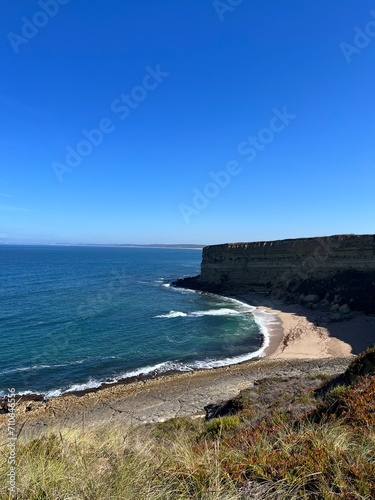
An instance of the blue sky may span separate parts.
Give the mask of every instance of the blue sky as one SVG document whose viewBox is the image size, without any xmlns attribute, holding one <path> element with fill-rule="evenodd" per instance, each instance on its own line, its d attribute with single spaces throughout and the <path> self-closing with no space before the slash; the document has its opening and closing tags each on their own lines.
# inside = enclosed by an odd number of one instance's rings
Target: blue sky
<svg viewBox="0 0 375 500">
<path fill-rule="evenodd" d="M 0 109 L 2 114 L 0 144 L 0 242 L 143 243 L 220 243 L 348 233 L 374 233 L 375 139 L 374 101 L 375 7 L 373 1 L 341 0 L 305 2 L 294 0 L 253 2 L 237 0 L 141 0 L 137 2 L 74 0 L 3 0 L 0 10 Z"/>
</svg>

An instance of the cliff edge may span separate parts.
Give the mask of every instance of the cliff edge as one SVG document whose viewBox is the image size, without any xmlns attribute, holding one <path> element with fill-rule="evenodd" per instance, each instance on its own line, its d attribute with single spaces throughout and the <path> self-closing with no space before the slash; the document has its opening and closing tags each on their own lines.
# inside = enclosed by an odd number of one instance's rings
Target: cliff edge
<svg viewBox="0 0 375 500">
<path fill-rule="evenodd" d="M 287 301 L 300 301 L 310 304 L 319 304 L 329 306 L 333 314 L 347 313 L 351 310 L 363 311 L 368 314 L 375 314 L 375 235 L 336 235 L 334 236 L 292 239 L 246 243 L 231 243 L 204 247 L 200 275 L 192 278 L 184 278 L 176 281 L 174 285 L 203 291 L 233 295 L 243 293 L 253 292 L 275 296 Z"/>
</svg>

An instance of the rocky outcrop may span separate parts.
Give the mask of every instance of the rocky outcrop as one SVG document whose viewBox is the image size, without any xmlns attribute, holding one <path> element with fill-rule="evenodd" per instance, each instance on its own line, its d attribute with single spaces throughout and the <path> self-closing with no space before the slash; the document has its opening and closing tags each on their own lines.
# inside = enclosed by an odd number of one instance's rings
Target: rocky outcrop
<svg viewBox="0 0 375 500">
<path fill-rule="evenodd" d="M 217 293 L 234 294 L 253 292 L 271 294 L 287 300 L 297 300 L 313 306 L 320 302 L 332 308 L 332 315 L 341 316 L 353 310 L 375 313 L 375 235 L 337 235 L 339 236 L 292 239 L 265 242 L 237 243 L 209 246 L 204 248 L 200 275 L 194 278 L 187 278 L 176 281 L 175 285 Z"/>
</svg>

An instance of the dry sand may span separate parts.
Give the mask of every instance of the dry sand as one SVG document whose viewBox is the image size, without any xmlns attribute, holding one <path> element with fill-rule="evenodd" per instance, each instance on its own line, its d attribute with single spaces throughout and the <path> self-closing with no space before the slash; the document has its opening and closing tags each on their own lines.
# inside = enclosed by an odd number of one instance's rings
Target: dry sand
<svg viewBox="0 0 375 500">
<path fill-rule="evenodd" d="M 270 343 L 266 350 L 266 357 L 256 361 L 251 361 L 227 367 L 166 376 L 156 379 L 109 387 L 81 396 L 63 396 L 44 402 L 19 403 L 16 410 L 17 425 L 24 435 L 39 434 L 51 426 L 73 424 L 89 426 L 98 422 L 136 424 L 155 422 L 179 416 L 192 416 L 201 417 L 205 415 L 204 407 L 234 397 L 241 390 L 252 385 L 256 379 L 272 376 L 285 377 L 289 375 L 300 375 L 324 372 L 334 374 L 343 372 L 353 356 L 375 342 L 375 317 L 359 315 L 352 319 L 340 322 L 329 322 L 328 315 L 320 311 L 311 311 L 298 305 L 286 305 L 281 302 L 247 294 L 235 297 L 256 306 L 259 310 L 274 314 L 276 320 L 270 329 Z M 6 435 L 7 413 L 0 416 L 0 426 L 3 436 Z"/>
<path fill-rule="evenodd" d="M 346 357 L 354 354 L 358 354 L 375 342 L 375 318 L 359 314 L 348 320 L 334 322 L 330 320 L 329 312 L 320 310 L 311 310 L 298 304 L 287 305 L 278 300 L 266 298 L 253 294 L 246 294 L 235 297 L 240 300 L 256 306 L 258 310 L 264 311 L 270 314 L 275 314 L 279 321 L 270 327 L 270 344 L 266 351 L 267 357 L 281 359 L 320 359 L 338 357 Z"/>
</svg>

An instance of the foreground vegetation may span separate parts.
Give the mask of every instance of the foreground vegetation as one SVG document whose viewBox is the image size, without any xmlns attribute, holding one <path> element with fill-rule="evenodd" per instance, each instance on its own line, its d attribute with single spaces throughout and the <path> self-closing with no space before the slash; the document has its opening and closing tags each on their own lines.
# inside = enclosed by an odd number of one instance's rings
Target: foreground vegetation
<svg viewBox="0 0 375 500">
<path fill-rule="evenodd" d="M 5 480 L 8 468 L 6 448 L 2 445 L 0 463 L 1 498 L 14 499 L 150 499 L 273 499 L 374 499 L 375 493 L 375 348 L 371 348 L 355 361 L 344 376 L 335 381 L 317 381 L 324 386 L 319 390 L 313 389 L 298 395 L 288 395 L 265 406 L 259 403 L 268 386 L 282 383 L 272 379 L 266 384 L 260 384 L 255 395 L 245 391 L 226 408 L 227 414 L 210 420 L 173 419 L 160 424 L 128 429 L 98 426 L 87 429 L 73 427 L 56 429 L 39 438 L 19 441 L 17 451 L 17 495 L 9 495 Z"/>
</svg>

